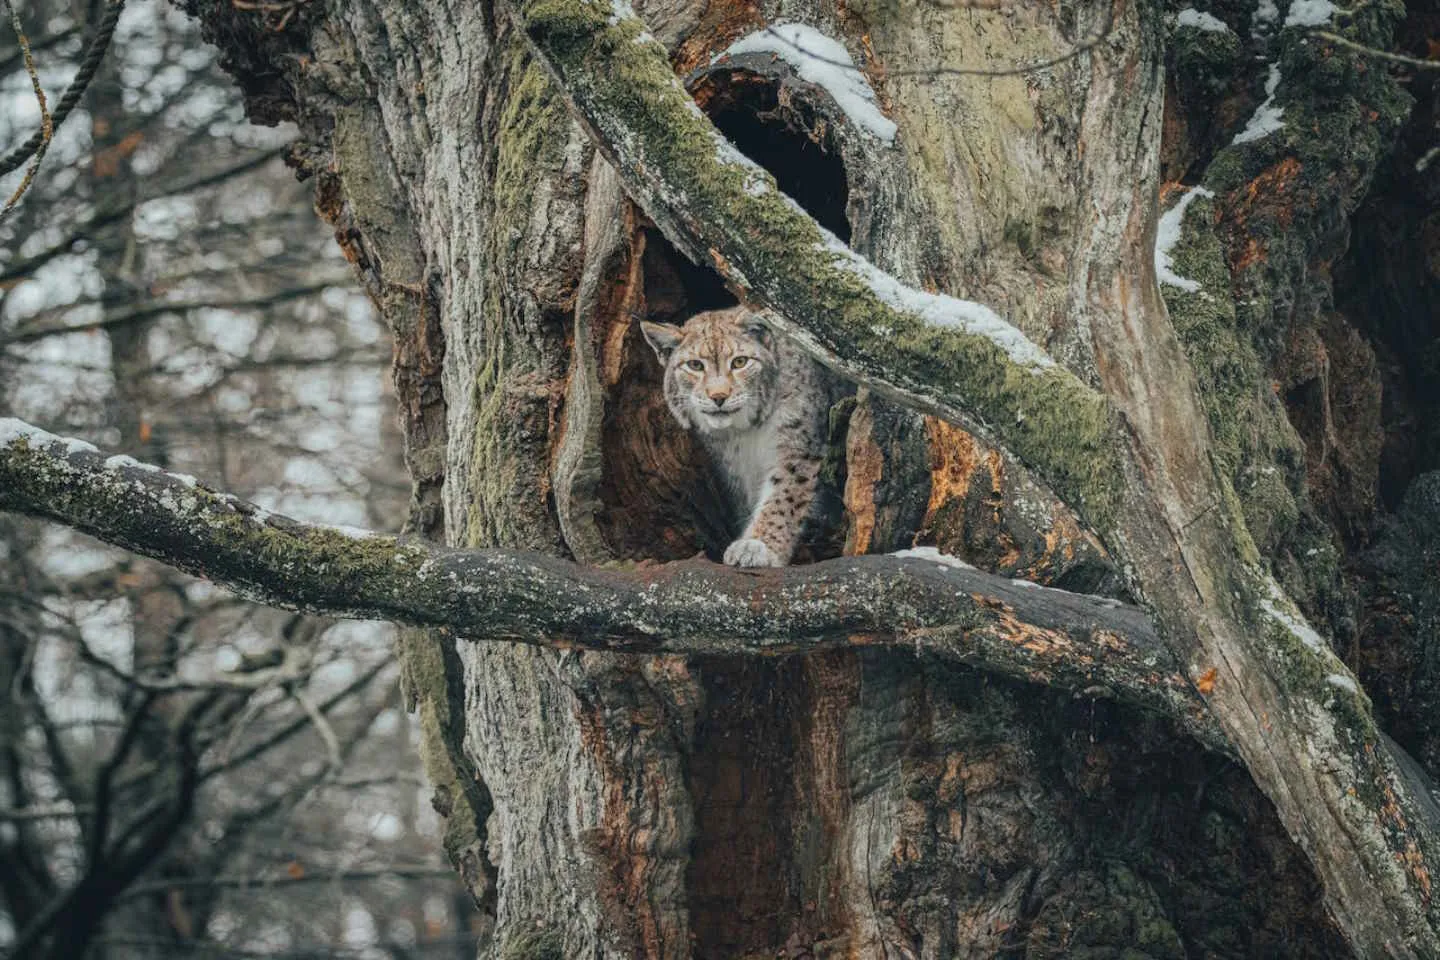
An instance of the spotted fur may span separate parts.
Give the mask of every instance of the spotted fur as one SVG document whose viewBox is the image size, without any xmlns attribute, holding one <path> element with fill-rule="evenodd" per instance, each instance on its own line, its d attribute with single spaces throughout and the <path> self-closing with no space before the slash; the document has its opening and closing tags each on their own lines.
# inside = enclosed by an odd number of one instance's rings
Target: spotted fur
<svg viewBox="0 0 1440 960">
<path fill-rule="evenodd" d="M 745 525 L 724 553 L 725 563 L 743 567 L 785 566 L 792 557 L 803 525 L 813 509 L 828 436 L 828 415 L 837 390 L 833 376 L 798 350 L 779 339 L 746 307 L 698 313 L 681 327 L 642 321 L 642 331 L 664 366 L 664 397 L 677 422 L 699 436 L 724 474 Z"/>
</svg>

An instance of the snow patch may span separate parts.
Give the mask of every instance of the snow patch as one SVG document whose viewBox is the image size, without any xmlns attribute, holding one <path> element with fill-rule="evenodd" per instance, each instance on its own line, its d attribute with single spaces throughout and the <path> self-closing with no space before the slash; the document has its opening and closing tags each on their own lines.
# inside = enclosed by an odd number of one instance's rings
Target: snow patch
<svg viewBox="0 0 1440 960">
<path fill-rule="evenodd" d="M 910 287 L 853 251 L 832 234 L 823 231 L 827 250 L 843 259 L 837 265 L 856 274 L 865 281 L 877 298 L 898 311 L 916 315 L 933 326 L 954 329 L 988 339 L 1005 352 L 1013 362 L 1038 370 L 1055 367 L 1055 361 L 1021 331 L 981 304 L 941 294 L 935 294 Z"/>
<path fill-rule="evenodd" d="M 909 558 L 933 561 L 943 566 L 959 569 L 972 570 L 977 568 L 956 557 L 941 553 L 935 546 L 918 546 L 893 552 L 889 555 L 899 558 Z"/>
<path fill-rule="evenodd" d="M 1190 27 L 1208 32 L 1224 33 L 1229 31 L 1229 27 L 1222 21 L 1208 12 L 1199 11 L 1193 8 L 1187 8 L 1178 13 L 1176 22 L 1178 27 Z M 1297 2 L 1304 2 L 1304 0 L 1297 0 Z"/>
<path fill-rule="evenodd" d="M 1279 64 L 1270 63 L 1265 89 L 1266 99 L 1259 105 L 1243 130 L 1234 137 L 1231 144 L 1241 144 L 1259 139 L 1283 127 L 1283 109 L 1274 105 L 1275 94 L 1281 79 Z"/>
<path fill-rule="evenodd" d="M 725 137 L 717 131 L 714 135 L 716 140 L 716 160 L 723 165 L 738 166 L 745 171 L 744 189 L 747 194 L 754 197 L 762 196 L 770 191 L 771 185 L 765 170 L 738 149 Z"/>
<path fill-rule="evenodd" d="M 727 55 L 754 53 L 772 53 L 783 59 L 794 68 L 800 78 L 826 90 L 849 119 L 861 129 L 885 143 L 893 143 L 897 129 L 896 124 L 881 112 L 874 92 L 842 43 L 806 24 L 781 22 L 755 32 L 735 42 L 711 63 Z"/>
<path fill-rule="evenodd" d="M 611 0 L 611 13 L 607 19 L 608 25 L 615 26 L 623 20 L 636 19 L 637 16 L 629 0 Z"/>
<path fill-rule="evenodd" d="M 1196 197 L 1213 198 L 1213 192 L 1201 186 L 1195 186 L 1185 192 L 1174 206 L 1163 214 L 1159 221 L 1154 254 L 1154 263 L 1158 281 L 1192 293 L 1199 291 L 1201 286 L 1197 281 L 1179 276 L 1173 270 L 1172 251 L 1180 239 L 1182 224 L 1186 210 Z"/>
<path fill-rule="evenodd" d="M 1326 682 L 1335 687 L 1351 694 L 1358 694 L 1358 688 L 1353 678 L 1340 674 L 1329 674 L 1326 678 Z"/>
<path fill-rule="evenodd" d="M 1330 0 L 1293 0 L 1287 14 L 1283 26 L 1319 26 L 1329 24 L 1337 8 Z"/>
<path fill-rule="evenodd" d="M 351 539 L 367 539 L 375 536 L 373 531 L 353 526 L 326 524 L 321 528 L 338 533 Z"/>
<path fill-rule="evenodd" d="M 127 455 L 115 455 L 106 459 L 103 465 L 106 470 L 114 471 L 123 468 L 128 468 L 157 473 L 162 472 L 161 468 L 155 465 L 139 461 Z"/>
<path fill-rule="evenodd" d="M 51 438 L 53 436 L 16 418 L 0 418 L 0 445 L 9 445 L 18 439 L 24 439 L 28 442 Z"/>
<path fill-rule="evenodd" d="M 1279 11 L 1277 6 L 1273 0 L 1260 0 L 1256 8 L 1253 18 L 1256 22 L 1266 23 L 1278 19 L 1279 15 Z"/>
<path fill-rule="evenodd" d="M 1291 613 L 1286 608 L 1290 603 L 1274 580 L 1267 577 L 1267 589 L 1270 597 L 1261 600 L 1260 605 L 1263 611 L 1286 628 L 1308 648 L 1317 653 L 1328 653 L 1330 649 L 1325 640 L 1301 617 Z"/>
<path fill-rule="evenodd" d="M 58 436 L 16 418 L 0 418 L 0 446 L 8 445 L 22 438 L 31 446 L 51 446 L 58 443 L 64 446 L 66 454 L 73 454 L 82 452 L 99 453 L 98 448 L 88 442 L 75 438 Z"/>
</svg>

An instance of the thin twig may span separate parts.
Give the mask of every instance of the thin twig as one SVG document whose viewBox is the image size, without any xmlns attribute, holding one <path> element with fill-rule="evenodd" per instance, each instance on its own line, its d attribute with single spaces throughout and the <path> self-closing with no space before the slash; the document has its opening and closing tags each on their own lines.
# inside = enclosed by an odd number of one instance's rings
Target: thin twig
<svg viewBox="0 0 1440 960">
<path fill-rule="evenodd" d="M 1114 23 L 1114 5 L 1107 7 L 1105 20 L 1097 33 L 1058 56 L 1029 64 L 995 69 L 942 66 L 885 71 L 887 77 L 908 76 L 963 76 L 996 77 L 1017 76 L 1051 68 L 1065 63 L 1080 56 L 1104 42 L 1112 30 Z M 772 26 L 766 26 L 764 32 L 816 62 L 855 72 L 862 72 L 860 67 L 851 61 L 825 57 L 810 50 L 784 36 Z"/>
<path fill-rule="evenodd" d="M 29 49 L 31 53 L 38 53 L 57 45 L 80 33 L 80 27 L 75 24 L 60 31 L 30 42 Z M 7 73 L 23 60 L 24 50 L 6 56 L 0 63 L 0 74 Z"/>
<path fill-rule="evenodd" d="M 54 803 L 50 804 L 35 804 L 14 808 L 0 808 L 0 821 L 9 822 L 74 819 L 78 816 L 93 812 L 93 805 L 75 805 L 68 803 Z"/>
<path fill-rule="evenodd" d="M 103 329 L 113 329 L 169 313 L 181 314 L 196 310 L 211 309 L 235 310 L 260 309 L 294 301 L 323 292 L 336 284 L 327 280 L 311 283 L 256 297 L 246 297 L 227 300 L 208 297 L 182 301 L 159 299 L 141 303 L 126 310 L 110 314 L 88 322 L 34 327 L 23 326 L 16 332 L 0 339 L 0 347 L 7 347 L 52 337 Z M 77 305 L 68 304 L 53 311 L 47 311 L 26 320 L 26 325 L 38 318 L 60 315 L 74 309 Z"/>
<path fill-rule="evenodd" d="M 88 44 L 78 72 L 56 106 L 51 124 L 47 126 L 42 123 L 42 129 L 26 141 L 0 159 L 0 176 L 10 173 L 33 155 L 42 154 L 49 143 L 54 131 L 60 127 L 77 104 L 96 73 L 113 36 L 125 0 L 110 0 L 105 16 Z M 9 0 L 0 0 L 11 13 L 12 23 L 19 29 L 18 19 L 10 5 Z M 32 69 L 32 78 L 36 76 Z"/>
<path fill-rule="evenodd" d="M 326 749 L 328 767 L 332 773 L 338 772 L 343 764 L 343 760 L 339 740 L 332 726 L 312 700 L 301 690 L 293 688 L 289 691 L 291 697 L 298 703 L 321 739 Z"/>
<path fill-rule="evenodd" d="M 400 879 L 454 879 L 455 871 L 448 867 L 422 865 L 411 866 L 401 865 L 368 869 L 358 869 L 332 873 L 321 872 L 265 877 L 231 876 L 168 878 L 134 884 L 121 895 L 120 899 L 130 899 L 176 889 L 249 889 L 312 884 L 337 884 L 348 881 Z"/>
<path fill-rule="evenodd" d="M 305 728 L 310 721 L 303 717 L 292 720 L 260 741 L 250 745 L 234 756 L 226 755 L 214 765 L 203 771 L 201 777 L 202 782 L 251 762 Z M 323 712 L 327 712 L 359 692 L 375 679 L 391 662 L 388 658 L 377 662 L 343 688 L 316 706 Z"/>
<path fill-rule="evenodd" d="M 125 763 L 137 741 L 142 726 L 149 717 L 150 710 L 157 700 L 157 695 L 147 692 L 140 697 L 139 702 L 130 715 L 113 751 L 102 766 L 96 778 L 92 818 L 86 848 L 86 865 L 89 870 L 101 868 L 112 815 L 111 802 L 116 774 Z"/>
<path fill-rule="evenodd" d="M 1440 70 L 1440 61 L 1429 61 L 1383 50 L 1353 41 L 1331 31 L 1320 29 L 1313 29 L 1308 32 L 1314 36 L 1321 38 L 1365 55 L 1400 65 L 1423 70 Z"/>
<path fill-rule="evenodd" d="M 90 231 L 114 222 L 132 212 L 141 202 L 178 195 L 210 186 L 258 167 L 283 154 L 285 149 L 281 147 L 259 153 L 235 165 L 195 179 L 178 181 L 166 180 L 175 184 L 155 192 L 134 197 L 121 205 L 98 212 L 88 221 L 79 225 L 61 241 L 42 251 L 23 260 L 11 262 L 0 273 L 0 285 L 7 284 L 32 273 L 41 266 L 58 256 L 68 252 L 74 245 L 88 236 Z"/>
<path fill-rule="evenodd" d="M 33 160 L 15 191 L 0 211 L 0 222 L 10 213 L 33 182 L 40 163 L 53 137 L 55 123 L 48 109 L 47 102 L 34 60 L 29 40 L 24 31 L 18 14 L 9 0 L 0 0 L 8 14 L 20 46 L 24 62 L 41 114 L 41 128 L 37 135 L 39 139 L 33 151 Z M 0 175 L 10 172 L 16 167 L 0 170 Z M 21 156 L 16 166 L 25 159 Z"/>
</svg>

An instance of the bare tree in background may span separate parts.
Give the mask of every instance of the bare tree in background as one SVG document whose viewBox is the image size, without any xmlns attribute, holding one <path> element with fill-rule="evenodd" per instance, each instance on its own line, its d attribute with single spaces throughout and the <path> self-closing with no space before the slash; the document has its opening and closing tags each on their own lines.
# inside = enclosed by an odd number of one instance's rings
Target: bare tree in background
<svg viewBox="0 0 1440 960">
<path fill-rule="evenodd" d="M 433 814 L 420 798 L 419 769 L 398 693 L 389 630 L 282 613 L 237 600 L 171 570 L 16 517 L 0 527 L 0 865 L 0 948 L 27 957 L 361 956 L 453 956 L 470 941 L 470 909 L 453 880 L 437 871 Z M 132 3 L 77 112 L 60 128 L 15 215 L 0 225 L 0 411 L 55 424 L 171 468 L 218 478 L 277 509 L 383 527 L 397 525 L 406 494 L 384 380 L 389 341 L 310 209 L 310 197 L 279 160 L 290 134 L 253 129 L 190 19 L 158 3 Z M 78 2 L 68 9 L 32 4 L 18 9 L 52 106 L 106 5 Z M 38 116 L 13 34 L 3 54 L 4 142 L 24 140 Z"/>
<path fill-rule="evenodd" d="M 191 0 L 258 122 L 296 121 L 294 160 L 395 340 L 395 385 L 412 487 L 407 540 L 296 522 L 171 473 L 151 471 L 13 423 L 0 458 L 0 506 L 55 519 L 284 607 L 408 623 L 399 641 L 450 858 L 493 925 L 480 949 L 497 957 L 1440 956 L 1440 910 L 1431 891 L 1440 842 L 1434 703 L 1434 455 L 1424 444 L 1436 399 L 1434 121 L 1431 6 L 1216 2 L 1199 11 L 1130 4 L 643 3 L 537 0 L 512 4 Z M 855 406 L 832 411 L 846 557 L 780 571 L 741 574 L 683 558 L 716 546 L 703 466 L 665 412 L 635 318 L 678 319 L 739 296 L 767 309 L 793 342 L 863 386 Z"/>
</svg>

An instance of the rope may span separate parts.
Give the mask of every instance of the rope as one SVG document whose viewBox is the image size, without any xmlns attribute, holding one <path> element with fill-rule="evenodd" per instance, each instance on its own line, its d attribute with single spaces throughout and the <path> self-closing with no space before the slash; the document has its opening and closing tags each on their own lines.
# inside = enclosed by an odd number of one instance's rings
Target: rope
<svg viewBox="0 0 1440 960">
<path fill-rule="evenodd" d="M 106 14 L 87 46 L 79 71 L 58 103 L 52 115 L 52 136 L 78 103 L 98 69 L 108 48 L 126 0 L 109 0 Z M 34 135 L 0 159 L 0 177 L 15 170 L 46 143 L 47 139 L 43 131 L 37 131 Z"/>
</svg>

